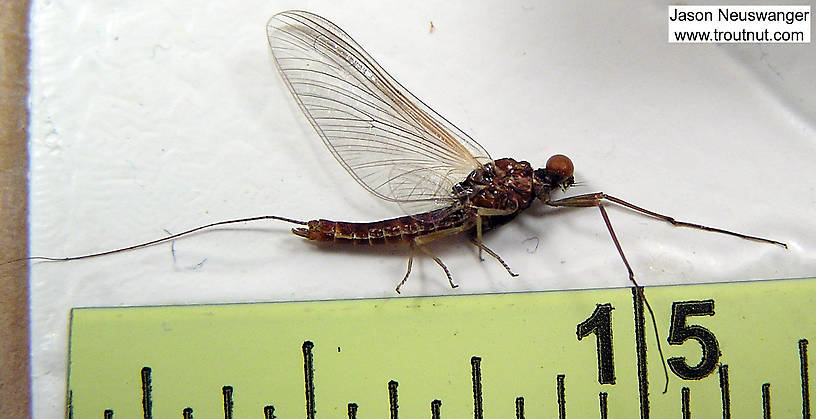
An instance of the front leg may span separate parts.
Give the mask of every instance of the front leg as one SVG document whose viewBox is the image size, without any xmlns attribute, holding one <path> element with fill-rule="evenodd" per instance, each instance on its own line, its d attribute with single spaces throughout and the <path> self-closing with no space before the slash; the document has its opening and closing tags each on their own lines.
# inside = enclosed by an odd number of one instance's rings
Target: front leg
<svg viewBox="0 0 816 419">
<path fill-rule="evenodd" d="M 671 224 L 678 227 L 685 227 L 735 236 L 743 239 L 757 241 L 781 246 L 787 248 L 786 244 L 778 241 L 744 234 L 723 229 L 692 223 L 677 220 L 672 217 L 652 211 L 643 208 L 602 192 L 569 197 L 553 201 L 547 201 L 546 204 L 555 207 L 601 207 L 604 200 L 617 204 L 657 219 Z"/>
</svg>

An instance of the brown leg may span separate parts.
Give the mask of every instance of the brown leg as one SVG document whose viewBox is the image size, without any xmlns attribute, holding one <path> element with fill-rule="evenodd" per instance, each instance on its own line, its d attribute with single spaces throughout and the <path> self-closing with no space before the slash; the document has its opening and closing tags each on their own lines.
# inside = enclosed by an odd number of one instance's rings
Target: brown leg
<svg viewBox="0 0 816 419">
<path fill-rule="evenodd" d="M 476 238 L 474 243 L 482 243 L 483 232 L 482 227 L 482 217 L 477 212 L 476 219 L 476 232 L 477 230 Z M 480 261 L 484 261 L 482 254 L 483 247 L 477 244 L 477 247 L 479 247 L 479 252 L 478 256 Z M 470 240 L 473 241 L 473 239 Z"/>
<path fill-rule="evenodd" d="M 482 221 L 482 216 L 487 216 L 508 215 L 516 211 L 514 210 L 497 209 L 491 208 L 475 207 L 477 211 L 476 212 L 476 239 L 478 243 L 482 243 L 483 230 Z M 477 247 L 479 247 L 479 257 L 480 261 L 484 261 L 484 258 L 482 256 L 482 251 L 487 249 L 477 244 Z M 492 256 L 497 257 L 495 254 Z"/>
<path fill-rule="evenodd" d="M 415 246 L 413 240 L 410 243 L 410 250 L 407 269 L 406 273 L 404 277 L 397 286 L 395 290 L 399 295 L 400 289 L 402 285 L 406 282 L 411 272 L 414 252 Z"/>
<path fill-rule="evenodd" d="M 441 260 L 435 256 L 425 247 L 417 242 L 417 247 L 424 253 L 429 256 L 442 268 L 446 275 L 449 281 L 451 288 L 456 288 L 459 286 L 452 281 L 452 276 L 449 270 L 445 264 Z"/>
<path fill-rule="evenodd" d="M 678 227 L 685 227 L 735 236 L 743 239 L 757 241 L 781 246 L 787 248 L 786 244 L 778 241 L 744 234 L 718 228 L 688 222 L 678 221 L 672 217 L 654 212 L 632 204 L 610 195 L 600 192 L 596 193 L 575 196 L 553 201 L 547 201 L 545 204 L 556 207 L 599 207 L 604 199 L 611 202 L 671 224 Z"/>
<path fill-rule="evenodd" d="M 470 237 L 470 241 L 481 250 L 483 250 L 496 259 L 506 270 L 512 277 L 516 277 L 519 275 L 513 272 L 504 260 L 497 254 L 486 246 L 480 241 Z"/>
<path fill-rule="evenodd" d="M 436 257 L 424 246 L 416 239 L 410 242 L 410 251 L 407 270 L 404 277 L 396 287 L 395 291 L 399 294 L 401 286 L 405 284 L 411 272 L 414 252 L 414 249 L 418 247 L 421 251 L 429 256 L 442 268 L 446 275 L 452 288 L 456 288 L 459 286 L 453 283 L 451 274 L 448 268 L 440 259 Z"/>
</svg>

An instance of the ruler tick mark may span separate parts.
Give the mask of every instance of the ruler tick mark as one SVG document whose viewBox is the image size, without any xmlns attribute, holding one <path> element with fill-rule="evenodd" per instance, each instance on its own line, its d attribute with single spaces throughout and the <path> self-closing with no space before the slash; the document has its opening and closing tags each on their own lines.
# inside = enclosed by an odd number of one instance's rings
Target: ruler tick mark
<svg viewBox="0 0 816 419">
<path fill-rule="evenodd" d="M 803 419 L 810 419 L 811 415 L 810 411 L 809 388 L 808 360 L 807 351 L 808 341 L 805 339 L 800 339 L 798 343 L 799 347 L 800 367 L 802 394 L 802 415 Z"/>
<path fill-rule="evenodd" d="M 398 382 L 393 380 L 388 382 L 388 392 L 389 398 L 390 418 L 393 419 L 398 419 L 398 393 L 397 395 Z"/>
<path fill-rule="evenodd" d="M 524 398 L 522 397 L 518 397 L 515 399 L 516 415 L 516 419 L 524 419 Z"/>
<path fill-rule="evenodd" d="M 483 419 L 483 403 L 482 394 L 481 371 L 480 366 L 481 358 L 474 355 L 471 359 L 471 367 L 473 392 L 474 410 L 474 419 Z"/>
<path fill-rule="evenodd" d="M 763 416 L 764 419 L 771 419 L 770 396 L 770 383 L 763 383 L 762 386 L 762 394 Z"/>
<path fill-rule="evenodd" d="M 223 396 L 224 418 L 227 419 L 233 419 L 233 410 L 234 406 L 233 395 L 233 387 L 229 386 L 223 386 L 222 389 Z"/>
<path fill-rule="evenodd" d="M 302 349 L 304 364 L 305 390 L 306 404 L 306 415 L 307 419 L 314 419 L 315 415 L 315 397 L 314 378 L 313 357 L 312 350 L 314 346 L 313 342 L 309 341 L 305 341 L 302 345 Z"/>
<path fill-rule="evenodd" d="M 721 394 L 723 419 L 731 419 L 730 410 L 730 395 L 728 373 L 728 365 L 721 364 L 718 370 L 719 378 L 719 382 L 721 390 Z"/>
<path fill-rule="evenodd" d="M 637 286 L 632 289 L 634 309 L 635 333 L 637 359 L 640 408 L 641 419 L 649 419 L 649 414 L 648 384 L 647 369 L 646 346 L 645 338 L 644 323 L 643 300 Z"/>
<path fill-rule="evenodd" d="M 565 419 L 566 417 L 565 387 L 564 382 L 565 378 L 565 374 L 557 374 L 557 400 L 559 415 L 559 419 Z"/>
<path fill-rule="evenodd" d="M 356 415 L 358 407 L 359 406 L 355 403 L 348 403 L 347 408 L 348 418 L 351 419 L 356 419 Z"/>
<path fill-rule="evenodd" d="M 605 392 L 600 392 L 599 394 L 600 416 L 601 419 L 607 419 L 608 411 L 608 394 Z"/>
<path fill-rule="evenodd" d="M 683 419 L 690 419 L 691 415 L 690 410 L 690 389 L 687 387 L 683 387 L 681 391 L 681 404 L 682 414 Z"/>
<path fill-rule="evenodd" d="M 440 419 L 441 417 L 441 404 L 442 404 L 441 400 L 436 399 L 431 402 L 431 414 L 432 419 Z"/>
<path fill-rule="evenodd" d="M 149 367 L 143 367 L 141 370 L 142 401 L 143 415 L 144 419 L 152 419 L 152 399 L 151 368 Z"/>
</svg>

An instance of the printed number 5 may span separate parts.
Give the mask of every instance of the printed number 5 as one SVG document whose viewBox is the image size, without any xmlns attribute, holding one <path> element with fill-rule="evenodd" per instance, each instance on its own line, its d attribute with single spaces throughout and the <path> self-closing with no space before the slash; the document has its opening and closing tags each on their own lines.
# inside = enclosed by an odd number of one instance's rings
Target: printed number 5
<svg viewBox="0 0 816 419">
<path fill-rule="evenodd" d="M 702 326 L 685 324 L 688 316 L 714 316 L 714 300 L 704 300 L 702 301 L 694 301 L 674 302 L 672 306 L 671 324 L 668 339 L 669 345 L 681 345 L 690 338 L 698 341 L 702 348 L 702 360 L 694 367 L 689 366 L 685 357 L 672 357 L 667 360 L 670 369 L 680 378 L 688 380 L 699 380 L 713 372 L 720 358 L 719 345 L 713 333 Z"/>
</svg>

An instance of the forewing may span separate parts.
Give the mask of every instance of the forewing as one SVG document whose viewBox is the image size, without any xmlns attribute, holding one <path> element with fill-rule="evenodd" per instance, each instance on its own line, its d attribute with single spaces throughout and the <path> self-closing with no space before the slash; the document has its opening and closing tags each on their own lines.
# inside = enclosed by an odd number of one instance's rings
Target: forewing
<svg viewBox="0 0 816 419">
<path fill-rule="evenodd" d="M 380 198 L 398 203 L 407 211 L 427 210 L 450 205 L 453 186 L 464 179 L 473 170 L 491 161 L 487 152 L 477 143 L 417 98 L 395 80 L 381 67 L 345 32 L 324 18 L 304 11 L 286 11 L 273 16 L 267 24 L 268 40 L 278 69 L 300 107 L 325 144 L 342 166 L 365 188 Z"/>
</svg>

